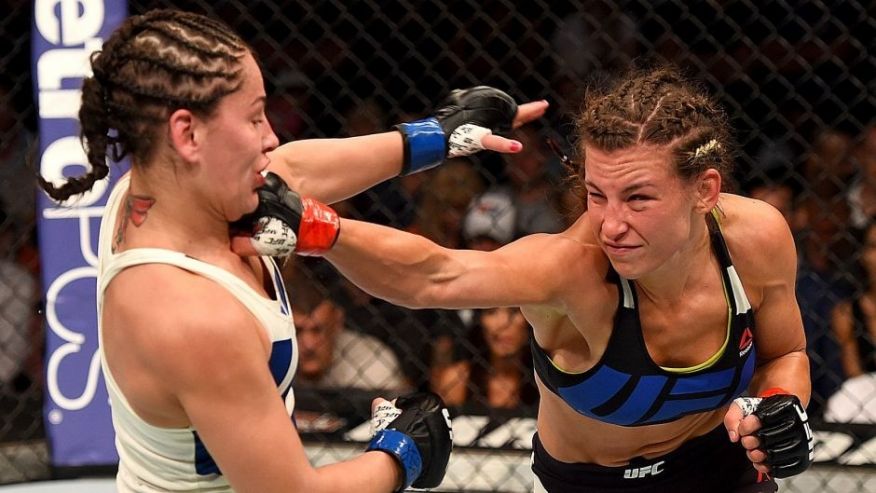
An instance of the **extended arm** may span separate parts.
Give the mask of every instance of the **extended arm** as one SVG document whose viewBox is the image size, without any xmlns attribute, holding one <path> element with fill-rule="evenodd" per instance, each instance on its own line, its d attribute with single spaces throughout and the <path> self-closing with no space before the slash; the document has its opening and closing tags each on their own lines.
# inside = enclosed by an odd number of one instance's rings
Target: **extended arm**
<svg viewBox="0 0 876 493">
<path fill-rule="evenodd" d="M 508 131 L 542 116 L 548 107 L 546 100 L 517 105 L 508 96 L 492 88 L 479 87 L 461 91 L 454 91 L 438 110 L 434 118 L 400 125 L 397 131 L 343 139 L 318 139 L 297 141 L 285 144 L 270 153 L 271 163 L 268 169 L 278 174 L 293 190 L 326 203 L 333 203 L 356 194 L 376 184 L 403 173 L 411 173 L 437 165 L 446 157 L 469 155 L 483 148 L 504 153 L 520 152 L 522 146 L 518 141 L 510 140 L 491 133 Z M 470 124 L 482 128 L 472 133 Z"/>
<path fill-rule="evenodd" d="M 562 262 L 563 247 L 568 241 L 561 235 L 538 234 L 523 238 L 492 252 L 446 249 L 421 236 L 382 226 L 351 220 L 341 220 L 341 233 L 336 244 L 325 256 L 350 280 L 371 294 L 397 304 L 412 307 L 470 308 L 484 307 L 553 304 L 558 298 L 558 269 L 552 267 Z"/>
</svg>

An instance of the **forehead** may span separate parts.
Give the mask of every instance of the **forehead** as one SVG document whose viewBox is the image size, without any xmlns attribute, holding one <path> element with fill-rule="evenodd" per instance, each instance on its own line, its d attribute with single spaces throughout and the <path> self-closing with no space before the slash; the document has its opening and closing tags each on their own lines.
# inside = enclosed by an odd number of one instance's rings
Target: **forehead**
<svg viewBox="0 0 876 493">
<path fill-rule="evenodd" d="M 627 186 L 630 182 L 643 180 L 653 182 L 671 179 L 677 177 L 672 167 L 672 157 L 669 148 L 646 145 L 638 145 L 629 148 L 616 150 L 607 152 L 592 146 L 586 146 L 584 150 L 584 163 L 585 175 L 588 182 L 600 187 Z"/>
<path fill-rule="evenodd" d="M 260 68 L 251 53 L 247 52 L 245 56 L 241 59 L 241 66 L 243 71 L 242 78 L 242 82 L 238 90 L 228 95 L 225 99 L 234 104 L 243 104 L 248 105 L 260 97 L 265 95 L 264 83 Z"/>
</svg>

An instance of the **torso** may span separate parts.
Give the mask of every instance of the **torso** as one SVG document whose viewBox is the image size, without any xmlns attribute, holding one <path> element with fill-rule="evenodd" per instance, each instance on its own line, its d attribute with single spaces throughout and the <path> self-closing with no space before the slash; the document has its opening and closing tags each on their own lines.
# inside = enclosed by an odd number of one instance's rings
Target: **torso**
<svg viewBox="0 0 876 493">
<path fill-rule="evenodd" d="M 295 399 L 291 386 L 298 360 L 291 310 L 279 270 L 271 258 L 240 258 L 228 249 L 214 248 L 201 255 L 190 254 L 163 239 L 159 231 L 146 236 L 148 220 L 139 228 L 129 227 L 119 242 L 120 207 L 129 182 L 122 177 L 108 200 L 99 241 L 98 291 L 100 354 L 111 402 L 117 449 L 120 457 L 118 483 L 120 491 L 164 491 L 171 489 L 226 491 L 231 490 L 180 401 L 184 398 L 202 420 L 212 412 L 216 382 L 223 382 L 224 369 L 205 365 L 228 362 L 228 355 L 221 361 L 211 358 L 218 346 L 236 348 L 235 357 L 248 358 L 252 367 L 267 377 L 253 386 L 272 383 L 291 420 Z M 262 387 L 266 396 L 273 389 Z"/>
<path fill-rule="evenodd" d="M 535 340 L 557 366 L 568 372 L 581 373 L 593 368 L 602 358 L 612 333 L 619 296 L 616 286 L 607 279 L 609 264 L 594 240 L 585 215 L 565 233 L 571 240 L 565 248 L 569 249 L 561 258 L 581 260 L 564 265 L 562 309 L 524 306 L 524 313 L 534 329 Z M 556 459 L 566 462 L 585 462 L 611 466 L 623 465 L 636 456 L 655 457 L 672 451 L 688 439 L 709 432 L 722 422 L 726 407 L 689 415 L 661 424 L 629 427 L 606 423 L 580 414 L 539 380 L 540 400 L 538 423 L 539 436 L 547 451 Z M 712 254 L 709 264 L 695 287 L 686 290 L 681 302 L 668 306 L 658 306 L 645 296 L 638 296 L 638 305 L 645 344 L 653 362 L 664 367 L 692 367 L 703 363 L 721 349 L 727 333 L 728 306 L 721 287 L 721 272 L 716 258 Z M 757 276 L 749 275 L 753 267 L 746 264 L 741 245 L 748 224 L 740 218 L 746 205 L 736 196 L 723 196 L 721 204 L 725 214 L 721 222 L 723 234 L 753 310 L 759 305 L 762 287 L 756 285 Z"/>
</svg>

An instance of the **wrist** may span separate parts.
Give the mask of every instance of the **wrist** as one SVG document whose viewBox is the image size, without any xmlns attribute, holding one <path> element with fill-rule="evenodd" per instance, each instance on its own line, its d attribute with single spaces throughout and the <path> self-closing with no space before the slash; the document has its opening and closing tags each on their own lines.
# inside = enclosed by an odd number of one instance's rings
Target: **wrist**
<svg viewBox="0 0 876 493">
<path fill-rule="evenodd" d="M 758 397 L 765 398 L 776 395 L 793 395 L 785 389 L 778 387 L 773 387 L 764 390 L 758 393 Z"/>
<path fill-rule="evenodd" d="M 446 138 L 443 128 L 436 118 L 433 117 L 400 124 L 395 127 L 402 135 L 404 154 L 401 175 L 406 175 L 429 169 L 442 163 L 446 156 Z"/>
<path fill-rule="evenodd" d="M 321 256 L 333 247 L 339 235 L 340 221 L 338 214 L 332 208 L 313 199 L 305 198 L 302 201 L 302 214 L 299 224 L 298 236 L 295 251 L 298 255 L 307 256 Z"/>
<path fill-rule="evenodd" d="M 381 451 L 391 456 L 395 461 L 401 480 L 397 491 L 402 491 L 410 486 L 421 474 L 423 465 L 422 458 L 415 442 L 410 436 L 394 429 L 386 429 L 378 431 L 365 450 L 370 451 L 374 450 Z"/>
</svg>

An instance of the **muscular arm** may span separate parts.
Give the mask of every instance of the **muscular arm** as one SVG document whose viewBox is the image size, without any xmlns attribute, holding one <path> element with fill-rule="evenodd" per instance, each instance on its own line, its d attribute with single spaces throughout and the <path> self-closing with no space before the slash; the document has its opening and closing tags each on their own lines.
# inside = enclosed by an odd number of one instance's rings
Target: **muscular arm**
<svg viewBox="0 0 876 493">
<path fill-rule="evenodd" d="M 778 211 L 761 203 L 751 221 L 760 231 L 753 239 L 748 255 L 757 256 L 756 263 L 761 270 L 762 300 L 755 312 L 755 341 L 758 357 L 758 366 L 750 389 L 754 395 L 773 387 L 779 387 L 797 396 L 805 406 L 809 401 L 811 389 L 808 358 L 806 354 L 806 343 L 802 320 L 795 293 L 797 262 L 796 249 L 788 226 Z"/>
<path fill-rule="evenodd" d="M 338 241 L 326 256 L 346 277 L 370 294 L 400 305 L 411 307 L 469 308 L 553 304 L 558 304 L 558 288 L 563 267 L 572 243 L 562 235 L 539 234 L 523 238 L 493 252 L 446 249 L 421 236 L 378 225 L 350 220 L 342 220 Z"/>
</svg>

